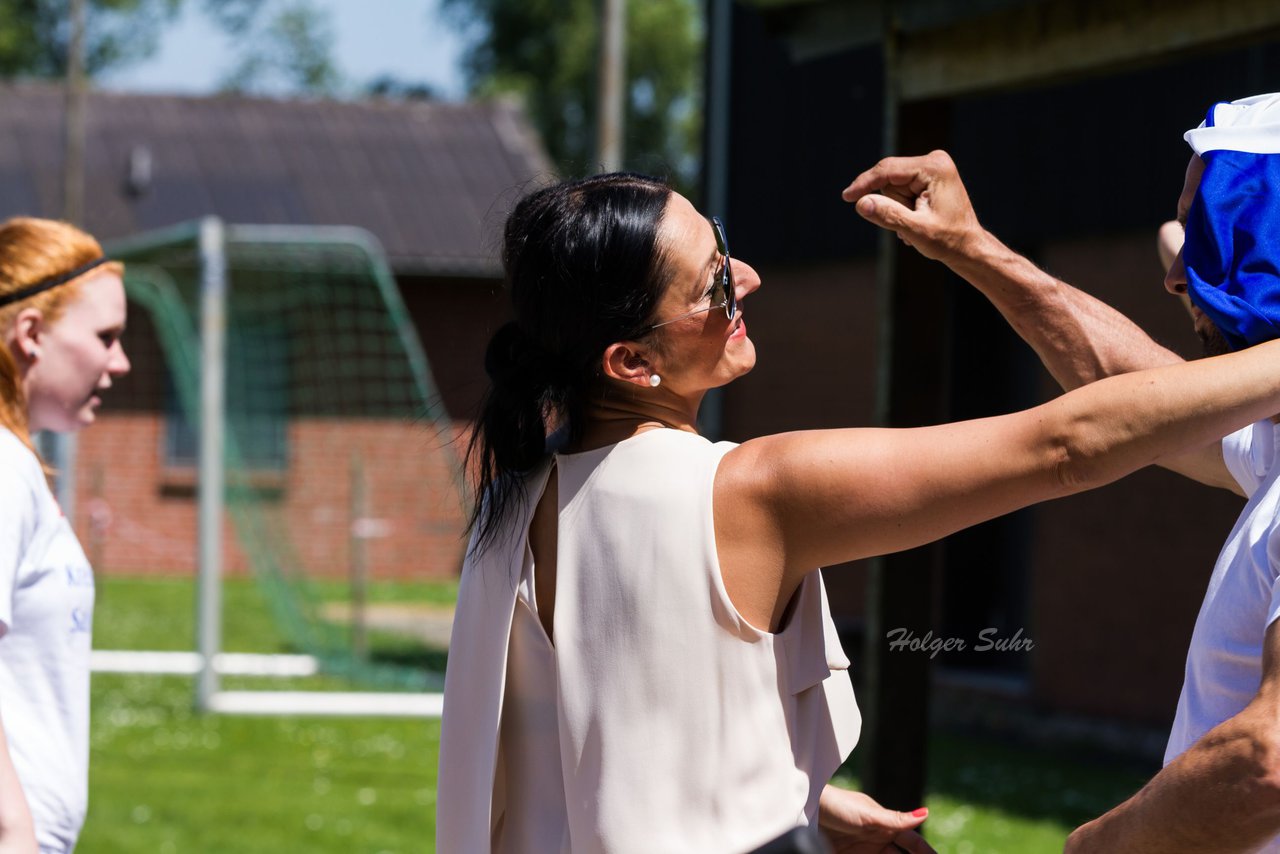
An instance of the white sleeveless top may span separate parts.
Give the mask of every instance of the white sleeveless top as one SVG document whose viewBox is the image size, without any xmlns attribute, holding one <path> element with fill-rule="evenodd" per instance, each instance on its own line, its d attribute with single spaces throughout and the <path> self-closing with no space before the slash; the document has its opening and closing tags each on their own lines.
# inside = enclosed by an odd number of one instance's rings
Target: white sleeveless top
<svg viewBox="0 0 1280 854">
<path fill-rule="evenodd" d="M 713 481 L 720 459 L 735 446 L 672 430 L 653 430 L 596 451 L 558 455 L 559 514 L 553 667 L 559 762 L 568 844 L 559 839 L 528 839 L 524 851 L 744 853 L 796 825 L 815 823 L 821 788 L 857 742 L 861 722 L 818 572 L 802 581 L 783 629 L 775 635 L 752 627 L 735 611 L 721 579 L 712 512 Z M 478 556 L 471 550 L 462 575 L 446 680 L 437 810 L 437 850 L 442 854 L 486 852 L 500 836 L 506 851 L 518 850 L 505 822 L 522 808 L 509 806 L 529 795 L 508 786 L 509 746 L 499 751 L 512 635 L 525 620 L 515 618 L 520 584 L 528 566 L 527 529 L 551 468 L 548 464 L 528 480 L 527 496 L 493 544 Z"/>
<path fill-rule="evenodd" d="M 500 781 L 506 791 L 521 792 L 519 797 L 505 798 L 505 810 L 495 817 L 491 846 L 492 854 L 567 854 L 571 851 L 560 752 L 555 651 L 539 619 L 534 583 L 534 563 L 532 553 L 526 549 L 512 622 L 495 781 Z"/>
</svg>

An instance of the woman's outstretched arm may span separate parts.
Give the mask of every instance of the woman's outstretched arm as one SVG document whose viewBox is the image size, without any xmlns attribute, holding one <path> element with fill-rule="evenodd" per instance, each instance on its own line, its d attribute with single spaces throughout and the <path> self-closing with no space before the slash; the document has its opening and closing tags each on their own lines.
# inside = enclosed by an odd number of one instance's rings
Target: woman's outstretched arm
<svg viewBox="0 0 1280 854">
<path fill-rule="evenodd" d="M 1224 356 L 1107 378 L 1075 390 L 1036 408 L 1003 416 L 913 429 L 857 429 L 793 432 L 748 441 L 725 456 L 716 479 L 715 509 L 717 540 L 749 538 L 751 548 L 774 559 L 752 563 L 776 565 L 777 577 L 737 578 L 735 567 L 721 565 L 732 596 L 757 602 L 786 603 L 804 575 L 813 568 L 911 548 L 1034 503 L 1098 487 L 1183 449 L 1201 446 L 1246 425 L 1280 412 L 1280 340 Z"/>
</svg>

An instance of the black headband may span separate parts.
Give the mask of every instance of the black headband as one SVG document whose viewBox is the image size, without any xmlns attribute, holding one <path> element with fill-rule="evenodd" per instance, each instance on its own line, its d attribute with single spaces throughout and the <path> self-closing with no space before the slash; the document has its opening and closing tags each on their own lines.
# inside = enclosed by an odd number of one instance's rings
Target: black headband
<svg viewBox="0 0 1280 854">
<path fill-rule="evenodd" d="M 0 308 L 31 297 L 43 292 L 71 281 L 111 260 L 105 256 L 101 256 L 67 272 L 51 277 L 8 294 L 0 295 Z"/>
</svg>

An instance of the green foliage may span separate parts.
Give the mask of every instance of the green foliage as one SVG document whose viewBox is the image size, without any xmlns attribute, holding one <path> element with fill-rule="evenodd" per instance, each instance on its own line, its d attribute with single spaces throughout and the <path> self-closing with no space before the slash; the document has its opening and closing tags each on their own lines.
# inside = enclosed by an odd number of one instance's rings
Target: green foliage
<svg viewBox="0 0 1280 854">
<path fill-rule="evenodd" d="M 429 83 L 398 77 L 394 74 L 380 74 L 364 85 L 364 96 L 387 101 L 434 101 L 439 99 L 440 95 L 439 89 Z"/>
<path fill-rule="evenodd" d="M 335 95 L 343 80 L 332 59 L 334 38 L 328 13 L 309 0 L 205 0 L 214 15 L 241 43 L 241 56 L 237 65 L 223 80 L 223 91 L 246 93 L 269 93 L 286 92 L 315 96 Z"/>
<path fill-rule="evenodd" d="M 332 58 L 334 40 L 327 13 L 309 0 L 202 0 L 200 8 L 237 42 L 238 63 L 227 76 L 223 88 L 234 91 L 324 95 L 335 94 L 342 81 Z M 161 35 L 190 0 L 86 0 L 85 71 L 89 79 L 154 55 Z M 70 0 L 0 0 L 0 77 L 58 78 L 66 74 L 70 34 Z"/>
<path fill-rule="evenodd" d="M 397 101 L 430 101 L 438 99 L 439 94 L 435 86 L 419 81 L 408 80 L 388 73 L 376 77 L 364 86 L 364 94 L 372 98 Z"/>
<path fill-rule="evenodd" d="M 146 58 L 155 52 L 160 34 L 180 10 L 183 0 L 85 0 L 85 71 L 89 77 Z M 58 77 L 65 74 L 70 36 L 70 0 L 4 0 L 0 5 L 0 77 L 25 76 L 41 78 Z"/>
<path fill-rule="evenodd" d="M 599 0 L 443 0 L 443 9 L 470 43 L 464 62 L 469 87 L 476 96 L 512 95 L 522 100 L 553 159 L 564 175 L 594 171 L 597 78 L 599 58 Z M 685 191 L 696 182 L 698 142 L 701 130 L 699 100 L 702 42 L 700 5 L 693 0 L 629 0 L 627 7 L 626 47 L 628 94 L 625 121 L 625 168 L 673 176 Z"/>
</svg>

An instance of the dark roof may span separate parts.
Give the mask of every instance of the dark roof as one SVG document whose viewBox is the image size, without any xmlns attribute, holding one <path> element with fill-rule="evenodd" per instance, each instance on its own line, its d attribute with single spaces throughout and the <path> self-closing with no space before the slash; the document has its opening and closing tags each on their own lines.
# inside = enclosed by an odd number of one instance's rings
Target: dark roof
<svg viewBox="0 0 1280 854">
<path fill-rule="evenodd" d="M 85 172 L 85 227 L 104 241 L 215 213 L 229 223 L 351 225 L 367 228 L 381 241 L 396 272 L 447 275 L 494 275 L 494 230 L 514 196 L 529 180 L 548 177 L 552 168 L 522 110 L 508 102 L 477 103 L 288 101 L 227 96 L 205 98 L 92 92 L 87 98 Z M 56 217 L 62 214 L 63 96 L 59 87 L 42 84 L 0 85 L 0 217 L 21 214 Z M 150 158 L 150 179 L 142 188 L 130 189 L 130 163 L 139 168 Z"/>
</svg>

